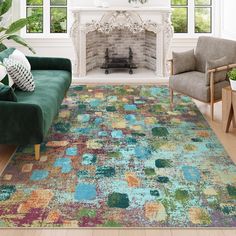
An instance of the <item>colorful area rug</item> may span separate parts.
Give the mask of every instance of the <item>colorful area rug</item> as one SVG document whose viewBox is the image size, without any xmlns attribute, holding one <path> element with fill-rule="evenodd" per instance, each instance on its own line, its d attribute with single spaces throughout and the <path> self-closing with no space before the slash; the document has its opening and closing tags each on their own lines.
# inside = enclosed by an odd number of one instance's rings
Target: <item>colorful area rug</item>
<svg viewBox="0 0 236 236">
<path fill-rule="evenodd" d="M 169 108 L 169 95 L 167 87 L 139 86 L 75 86 L 70 89 L 68 96 L 61 107 L 59 117 L 54 123 L 46 141 L 42 146 L 42 155 L 40 161 L 35 161 L 32 147 L 20 148 L 9 164 L 1 177 L 0 192 L 0 227 L 6 227 L 236 227 L 236 167 L 230 159 L 196 106 L 187 96 L 175 96 L 176 108 L 171 112 Z"/>
</svg>

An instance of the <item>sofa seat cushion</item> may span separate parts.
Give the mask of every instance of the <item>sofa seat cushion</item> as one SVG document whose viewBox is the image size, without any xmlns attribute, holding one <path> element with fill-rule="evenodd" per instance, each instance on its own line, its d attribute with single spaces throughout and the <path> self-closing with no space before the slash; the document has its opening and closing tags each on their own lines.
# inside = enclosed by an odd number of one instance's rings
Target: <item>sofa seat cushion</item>
<svg viewBox="0 0 236 236">
<path fill-rule="evenodd" d="M 54 70 L 33 70 L 32 73 L 34 77 L 35 83 L 35 92 L 25 92 L 18 90 L 15 91 L 16 96 L 19 103 L 25 104 L 37 106 L 42 110 L 42 114 L 44 134 L 45 135 L 49 129 L 54 118 L 57 114 L 65 94 L 69 87 L 71 82 L 71 73 L 66 71 Z"/>
<path fill-rule="evenodd" d="M 170 88 L 176 91 L 192 97 L 196 99 L 207 103 L 210 102 L 210 87 L 206 85 L 206 80 L 205 73 L 203 73 L 196 71 L 191 71 L 193 72 L 189 72 L 176 75 L 170 77 L 169 84 Z M 222 88 L 229 86 L 229 82 L 227 81 L 221 81 L 223 82 L 216 83 L 215 86 L 215 99 L 217 100 L 221 99 L 222 95 Z"/>
</svg>

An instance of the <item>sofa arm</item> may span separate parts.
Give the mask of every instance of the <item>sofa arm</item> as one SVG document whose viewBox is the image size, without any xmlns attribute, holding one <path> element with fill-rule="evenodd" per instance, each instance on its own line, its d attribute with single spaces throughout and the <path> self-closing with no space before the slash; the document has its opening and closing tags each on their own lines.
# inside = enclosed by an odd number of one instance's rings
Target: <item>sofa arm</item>
<svg viewBox="0 0 236 236">
<path fill-rule="evenodd" d="M 72 65 L 70 60 L 65 58 L 60 58 L 42 57 L 27 57 L 31 65 L 31 69 L 34 70 L 63 70 L 67 71 L 71 73 L 72 71 Z"/>
<path fill-rule="evenodd" d="M 42 111 L 40 107 L 36 105 L 30 104 L 26 104 L 14 102 L 10 102 L 0 101 L 0 140 L 0 144 L 14 144 L 18 145 L 31 144 L 38 144 L 43 142 L 44 135 L 44 124 Z"/>
</svg>

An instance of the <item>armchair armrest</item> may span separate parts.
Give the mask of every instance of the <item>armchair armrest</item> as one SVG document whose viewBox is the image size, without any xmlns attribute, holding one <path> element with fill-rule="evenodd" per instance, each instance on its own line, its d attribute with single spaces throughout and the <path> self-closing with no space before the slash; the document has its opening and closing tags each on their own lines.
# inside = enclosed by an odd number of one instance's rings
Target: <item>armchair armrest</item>
<svg viewBox="0 0 236 236">
<path fill-rule="evenodd" d="M 70 72 L 72 72 L 72 67 L 71 62 L 69 59 L 63 58 L 59 58 L 41 57 L 27 57 L 31 65 L 32 70 L 64 70 Z"/>
<path fill-rule="evenodd" d="M 168 59 L 167 62 L 169 62 L 171 67 L 170 68 L 170 75 L 172 76 L 174 74 L 173 71 L 173 64 L 174 60 L 172 59 Z"/>
<path fill-rule="evenodd" d="M 229 65 L 220 67 L 212 69 L 207 71 L 207 73 L 213 73 L 222 71 L 226 71 L 230 69 L 236 68 L 236 64 L 231 64 Z"/>
</svg>

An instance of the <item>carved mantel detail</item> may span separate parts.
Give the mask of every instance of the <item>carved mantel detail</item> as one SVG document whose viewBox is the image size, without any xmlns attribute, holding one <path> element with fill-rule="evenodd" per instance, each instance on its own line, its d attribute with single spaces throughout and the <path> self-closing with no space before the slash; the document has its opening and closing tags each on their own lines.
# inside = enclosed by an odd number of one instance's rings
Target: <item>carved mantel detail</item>
<svg viewBox="0 0 236 236">
<path fill-rule="evenodd" d="M 144 31 L 149 31 L 155 33 L 157 37 L 156 44 L 157 51 L 156 52 L 156 70 L 157 76 L 165 76 L 167 72 L 166 58 L 173 36 L 173 28 L 170 19 L 170 9 L 162 10 L 157 9 L 156 11 L 150 8 L 142 10 L 128 9 L 96 10 L 98 9 L 92 11 L 80 9 L 72 10 L 74 17 L 74 22 L 71 28 L 70 34 L 73 42 L 77 59 L 75 70 L 75 73 L 82 77 L 86 75 L 86 37 L 89 32 L 97 31 L 106 34 L 112 34 L 112 30 L 120 30 L 127 29 L 135 35 Z M 91 15 L 93 15 L 93 19 L 91 21 Z"/>
<path fill-rule="evenodd" d="M 162 25 L 151 21 L 151 20 L 145 22 L 141 19 L 140 15 L 135 12 L 129 11 L 115 11 L 113 12 L 109 12 L 104 15 L 100 21 L 94 21 L 94 20 L 90 23 L 86 23 L 87 32 L 90 32 L 96 30 L 102 33 L 106 34 L 110 34 L 113 30 L 118 29 L 118 30 L 127 29 L 133 33 L 134 34 L 136 34 L 146 30 L 156 33 L 160 32 L 161 30 Z"/>
</svg>

